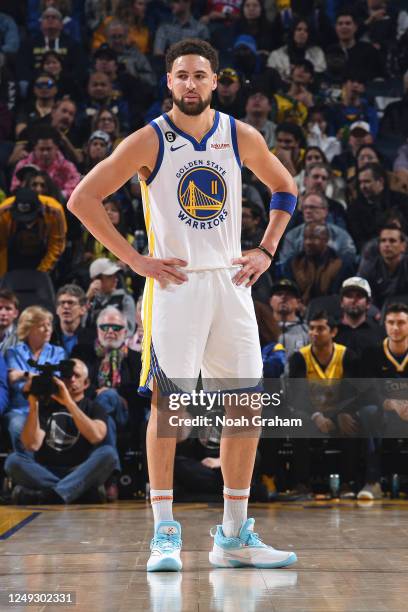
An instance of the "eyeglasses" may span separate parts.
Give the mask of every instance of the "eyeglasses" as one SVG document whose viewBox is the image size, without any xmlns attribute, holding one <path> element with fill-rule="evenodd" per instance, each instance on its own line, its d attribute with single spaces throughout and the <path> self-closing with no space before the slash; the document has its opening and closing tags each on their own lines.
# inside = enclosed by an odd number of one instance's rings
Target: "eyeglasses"
<svg viewBox="0 0 408 612">
<path fill-rule="evenodd" d="M 115 332 L 123 331 L 124 327 L 123 325 L 116 324 L 112 324 L 106 323 L 108 324 L 102 324 L 98 325 L 99 329 L 105 332 L 109 331 L 110 329 Z"/>
<path fill-rule="evenodd" d="M 55 86 L 55 84 L 53 80 L 49 79 L 48 81 L 39 81 L 35 83 L 35 87 L 39 89 L 50 89 Z"/>
<path fill-rule="evenodd" d="M 304 210 L 317 210 L 326 208 L 325 206 L 321 206 L 307 205 L 308 204 L 302 206 L 303 211 Z"/>
</svg>

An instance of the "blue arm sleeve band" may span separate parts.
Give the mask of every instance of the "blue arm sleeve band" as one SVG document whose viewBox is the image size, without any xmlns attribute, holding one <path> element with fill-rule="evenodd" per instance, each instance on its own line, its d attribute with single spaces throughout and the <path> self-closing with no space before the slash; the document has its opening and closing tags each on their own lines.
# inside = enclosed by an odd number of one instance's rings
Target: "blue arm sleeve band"
<svg viewBox="0 0 408 612">
<path fill-rule="evenodd" d="M 290 193 L 286 192 L 275 192 L 272 196 L 270 204 L 270 210 L 280 210 L 288 213 L 292 215 L 296 207 L 297 197 Z"/>
</svg>

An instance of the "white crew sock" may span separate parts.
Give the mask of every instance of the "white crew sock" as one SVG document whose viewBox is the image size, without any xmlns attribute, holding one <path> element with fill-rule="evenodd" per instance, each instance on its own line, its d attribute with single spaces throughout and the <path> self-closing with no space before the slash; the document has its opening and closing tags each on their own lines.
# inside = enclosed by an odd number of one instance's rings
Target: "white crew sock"
<svg viewBox="0 0 408 612">
<path fill-rule="evenodd" d="M 154 526 L 156 530 L 158 523 L 162 521 L 173 520 L 173 513 L 172 509 L 173 497 L 173 489 L 169 490 L 158 490 L 150 489 L 150 499 L 152 507 L 154 518 Z"/>
<path fill-rule="evenodd" d="M 244 489 L 233 489 L 224 486 L 223 492 L 224 494 L 224 512 L 222 526 L 223 533 L 227 537 L 237 536 L 241 528 L 243 522 L 247 520 L 247 511 L 250 488 Z"/>
</svg>

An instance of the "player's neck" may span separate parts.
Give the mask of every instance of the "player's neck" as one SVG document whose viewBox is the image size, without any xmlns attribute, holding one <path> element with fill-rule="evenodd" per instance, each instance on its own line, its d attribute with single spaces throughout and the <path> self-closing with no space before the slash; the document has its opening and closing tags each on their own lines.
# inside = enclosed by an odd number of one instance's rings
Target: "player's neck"
<svg viewBox="0 0 408 612">
<path fill-rule="evenodd" d="M 214 122 L 215 111 L 209 107 L 208 107 L 199 115 L 190 116 L 185 114 L 174 105 L 172 109 L 168 114 L 170 118 L 177 127 L 197 140 L 199 142 L 212 127 Z"/>
<path fill-rule="evenodd" d="M 399 341 L 394 341 L 390 339 L 392 338 L 388 338 L 388 347 L 391 352 L 395 355 L 404 355 L 408 350 L 408 338 L 405 338 Z"/>
</svg>

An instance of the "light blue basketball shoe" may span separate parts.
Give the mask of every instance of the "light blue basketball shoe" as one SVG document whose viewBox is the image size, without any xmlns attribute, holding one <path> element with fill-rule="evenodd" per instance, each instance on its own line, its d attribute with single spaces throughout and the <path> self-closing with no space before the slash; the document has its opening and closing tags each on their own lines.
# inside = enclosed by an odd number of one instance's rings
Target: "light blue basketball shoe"
<svg viewBox="0 0 408 612">
<path fill-rule="evenodd" d="M 296 553 L 278 550 L 263 543 L 258 535 L 253 531 L 254 527 L 254 519 L 250 518 L 243 523 L 238 536 L 232 537 L 226 537 L 223 532 L 221 524 L 211 530 L 211 534 L 214 538 L 213 550 L 209 554 L 209 559 L 211 564 L 217 567 L 222 567 L 235 568 L 239 567 L 276 568 L 286 567 L 296 562 L 297 558 Z"/>
<path fill-rule="evenodd" d="M 182 567 L 182 563 L 180 557 L 182 543 L 181 536 L 181 526 L 179 522 L 175 521 L 161 521 L 157 526 L 154 536 L 151 541 L 150 548 L 151 552 L 150 557 L 147 563 L 147 572 L 170 571 L 180 571 Z"/>
</svg>

